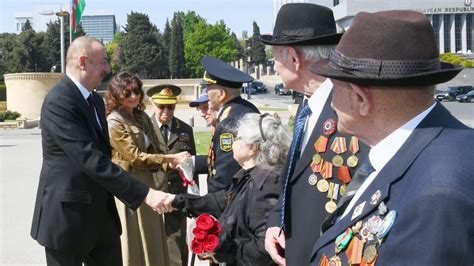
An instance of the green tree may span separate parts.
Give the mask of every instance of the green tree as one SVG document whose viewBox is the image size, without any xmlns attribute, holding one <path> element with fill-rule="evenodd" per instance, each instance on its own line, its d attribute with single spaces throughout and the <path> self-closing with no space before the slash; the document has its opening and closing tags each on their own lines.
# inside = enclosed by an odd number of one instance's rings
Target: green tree
<svg viewBox="0 0 474 266">
<path fill-rule="evenodd" d="M 169 49 L 169 57 L 168 62 L 170 74 L 170 78 L 182 78 L 186 76 L 185 61 L 184 47 L 183 34 L 182 23 L 180 17 L 175 12 L 175 14 L 171 23 L 171 35 Z"/>
<path fill-rule="evenodd" d="M 44 39 L 41 45 L 41 49 L 44 57 L 45 63 L 49 69 L 54 66 L 59 67 L 61 62 L 60 57 L 60 24 L 59 19 L 58 20 L 47 23 L 47 27 L 46 31 L 44 35 Z"/>
<path fill-rule="evenodd" d="M 251 38 L 250 39 L 249 38 L 251 63 L 254 64 L 265 64 L 266 60 L 265 46 L 264 45 L 260 40 L 260 31 L 259 27 L 255 21 L 253 23 L 253 34 Z"/>
<path fill-rule="evenodd" d="M 112 74 L 117 74 L 120 70 L 120 46 L 122 38 L 122 34 L 121 32 L 117 32 L 114 36 L 113 40 L 106 45 L 106 50 L 110 65 Z"/>
<path fill-rule="evenodd" d="M 169 59 L 169 55 L 171 35 L 171 27 L 168 19 L 167 18 L 165 25 L 163 33 L 161 40 L 162 45 L 164 49 L 163 54 L 163 58 L 164 64 L 162 64 L 163 68 L 163 74 L 162 72 L 163 77 L 167 78 L 170 76 L 169 63 L 168 65 Z"/>
<path fill-rule="evenodd" d="M 230 31 L 226 26 L 222 20 L 214 25 L 207 24 L 206 22 L 200 22 L 196 24 L 194 32 L 189 34 L 186 39 L 185 48 L 186 66 L 192 77 L 201 77 L 203 73 L 203 69 L 200 63 L 201 58 L 205 55 L 213 56 L 227 62 L 233 61 L 237 59 L 238 52 L 236 48 L 235 40 L 231 36 Z"/>
<path fill-rule="evenodd" d="M 184 40 L 186 40 L 186 36 L 189 34 L 194 32 L 195 28 L 196 25 L 201 22 L 206 22 L 206 20 L 202 17 L 195 13 L 195 11 L 188 11 L 187 13 L 181 12 L 174 13 L 181 19 L 183 31 Z"/>
<path fill-rule="evenodd" d="M 159 61 L 159 57 L 161 53 L 158 37 L 158 29 L 150 21 L 148 15 L 136 12 L 132 12 L 127 17 L 127 24 L 124 29 L 124 32 L 120 47 L 120 63 L 122 67 L 121 69 L 130 71 L 138 74 L 143 78 L 155 78 L 159 75 L 156 71 Z"/>
<path fill-rule="evenodd" d="M 236 55 L 238 59 L 246 57 L 245 56 L 245 48 L 242 44 L 237 38 L 236 34 L 232 32 L 231 36 L 234 42 L 236 50 L 237 50 L 237 55 Z"/>
</svg>

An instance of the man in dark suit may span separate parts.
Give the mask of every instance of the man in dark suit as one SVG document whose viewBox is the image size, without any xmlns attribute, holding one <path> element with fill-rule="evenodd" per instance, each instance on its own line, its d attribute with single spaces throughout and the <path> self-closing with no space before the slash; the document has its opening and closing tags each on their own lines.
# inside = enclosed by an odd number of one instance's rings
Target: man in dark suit
<svg viewBox="0 0 474 266">
<path fill-rule="evenodd" d="M 253 81 L 252 77 L 242 72 L 219 59 L 208 56 L 204 56 L 200 61 L 206 72 L 203 79 L 206 83 L 207 87 L 207 93 L 209 100 L 209 109 L 218 110 L 216 129 L 212 138 L 212 142 L 207 161 L 200 156 L 196 156 L 195 167 L 197 170 L 204 166 L 208 166 L 209 173 L 208 182 L 208 192 L 215 192 L 230 186 L 234 174 L 242 168 L 233 157 L 232 145 L 235 128 L 238 119 L 248 113 L 259 113 L 258 109 L 251 103 L 245 100 L 240 97 L 240 89 L 243 83 Z"/>
<path fill-rule="evenodd" d="M 163 84 L 152 87 L 146 92 L 151 99 L 154 105 L 154 113 L 151 118 L 152 123 L 159 141 L 159 149 L 165 154 L 172 154 L 186 151 L 192 155 L 196 155 L 196 149 L 192 127 L 174 116 L 174 112 L 178 101 L 177 97 L 181 92 L 181 88 L 177 86 L 169 84 Z M 186 242 L 186 215 L 181 212 L 175 211 L 173 212 L 164 214 L 165 226 L 170 261 L 170 265 L 178 266 L 183 265 L 187 265 L 188 259 L 188 248 Z M 177 171 L 166 166 L 154 174 L 159 190 L 175 194 L 187 193 L 187 189 Z"/>
<path fill-rule="evenodd" d="M 41 111 L 43 161 L 30 235 L 46 248 L 46 258 L 48 265 L 87 265 L 122 265 L 121 257 L 120 238 L 121 228 L 113 196 L 117 197 L 132 209 L 136 209 L 143 201 L 155 210 L 161 212 L 170 210 L 161 202 L 164 193 L 150 189 L 145 185 L 127 174 L 111 162 L 111 153 L 103 100 L 94 90 L 100 83 L 103 77 L 110 71 L 104 46 L 98 41 L 92 38 L 84 36 L 76 39 L 71 45 L 67 54 L 66 76 L 55 85 L 45 98 Z"/>
<path fill-rule="evenodd" d="M 450 80 L 460 72 L 462 67 L 440 61 L 434 33 L 430 22 L 423 13 L 412 11 L 393 10 L 374 13 L 359 12 L 354 18 L 352 25 L 343 37 L 328 61 L 316 63 L 310 67 L 314 73 L 331 78 L 334 84 L 332 105 L 339 117 L 338 129 L 357 136 L 371 147 L 367 162 L 358 169 L 363 182 L 357 192 L 339 205 L 334 215 L 326 220 L 333 226 L 326 226 L 323 235 L 315 244 L 312 254 L 312 265 L 473 265 L 474 227 L 474 184 L 473 180 L 474 132 L 452 116 L 442 105 L 433 99 L 435 85 Z"/>
<path fill-rule="evenodd" d="M 262 43 L 271 45 L 275 61 L 275 69 L 280 75 L 285 86 L 305 95 L 305 104 L 301 104 L 297 116 L 293 138 L 294 152 L 290 148 L 288 164 L 283 167 L 282 175 L 284 187 L 279 203 L 269 216 L 265 242 L 267 250 L 276 263 L 291 265 L 308 265 L 312 244 L 320 237 L 320 227 L 325 218 L 336 209 L 338 201 L 345 192 L 355 170 L 366 157 L 367 147 L 359 143 L 358 138 L 336 132 L 337 116 L 330 107 L 332 86 L 330 80 L 310 72 L 309 64 L 327 58 L 341 37 L 337 32 L 332 10 L 326 7 L 307 3 L 293 3 L 282 6 L 277 16 L 273 35 L 261 35 Z M 309 114 L 298 123 L 301 115 L 310 110 Z"/>
</svg>

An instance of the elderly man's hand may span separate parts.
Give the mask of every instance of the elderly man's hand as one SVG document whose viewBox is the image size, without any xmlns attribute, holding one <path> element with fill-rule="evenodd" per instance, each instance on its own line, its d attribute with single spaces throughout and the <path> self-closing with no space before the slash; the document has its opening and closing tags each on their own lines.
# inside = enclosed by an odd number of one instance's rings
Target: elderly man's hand
<svg viewBox="0 0 474 266">
<path fill-rule="evenodd" d="M 148 194 L 146 198 L 145 199 L 145 203 L 149 206 L 156 212 L 160 214 L 171 212 L 174 210 L 171 205 L 174 200 L 175 196 L 175 195 L 152 189 L 150 189 Z"/>
<path fill-rule="evenodd" d="M 285 237 L 284 232 L 279 233 L 281 229 L 278 227 L 269 227 L 266 232 L 265 241 L 265 248 L 273 260 L 273 261 L 279 265 L 286 265 L 286 261 L 284 257 L 285 243 Z"/>
</svg>

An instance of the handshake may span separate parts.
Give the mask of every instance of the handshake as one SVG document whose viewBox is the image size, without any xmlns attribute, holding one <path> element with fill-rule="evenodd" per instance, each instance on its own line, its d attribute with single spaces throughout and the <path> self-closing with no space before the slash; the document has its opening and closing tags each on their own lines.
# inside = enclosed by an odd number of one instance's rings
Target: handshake
<svg viewBox="0 0 474 266">
<path fill-rule="evenodd" d="M 144 201 L 147 205 L 151 207 L 154 211 L 160 214 L 172 212 L 174 210 L 175 210 L 171 205 L 175 198 L 175 194 L 166 193 L 161 191 L 155 190 L 150 188 L 150 189 Z"/>
</svg>

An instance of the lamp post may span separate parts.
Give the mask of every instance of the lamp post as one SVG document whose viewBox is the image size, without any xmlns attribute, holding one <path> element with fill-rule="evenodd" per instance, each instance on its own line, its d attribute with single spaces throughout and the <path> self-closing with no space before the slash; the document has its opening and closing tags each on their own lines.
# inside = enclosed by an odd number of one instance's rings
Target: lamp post
<svg viewBox="0 0 474 266">
<path fill-rule="evenodd" d="M 247 60 L 247 64 L 246 71 L 247 69 L 247 74 L 250 74 L 250 70 L 249 69 L 251 60 L 250 51 L 251 47 L 247 47 L 247 53 L 248 55 Z M 251 84 L 249 81 L 247 84 L 247 99 L 251 99 Z"/>
<path fill-rule="evenodd" d="M 55 13 L 60 19 L 60 39 L 61 59 L 61 73 L 65 73 L 65 54 L 64 30 L 64 17 L 67 17 L 69 14 L 69 12 L 65 11 L 60 11 Z"/>
</svg>

